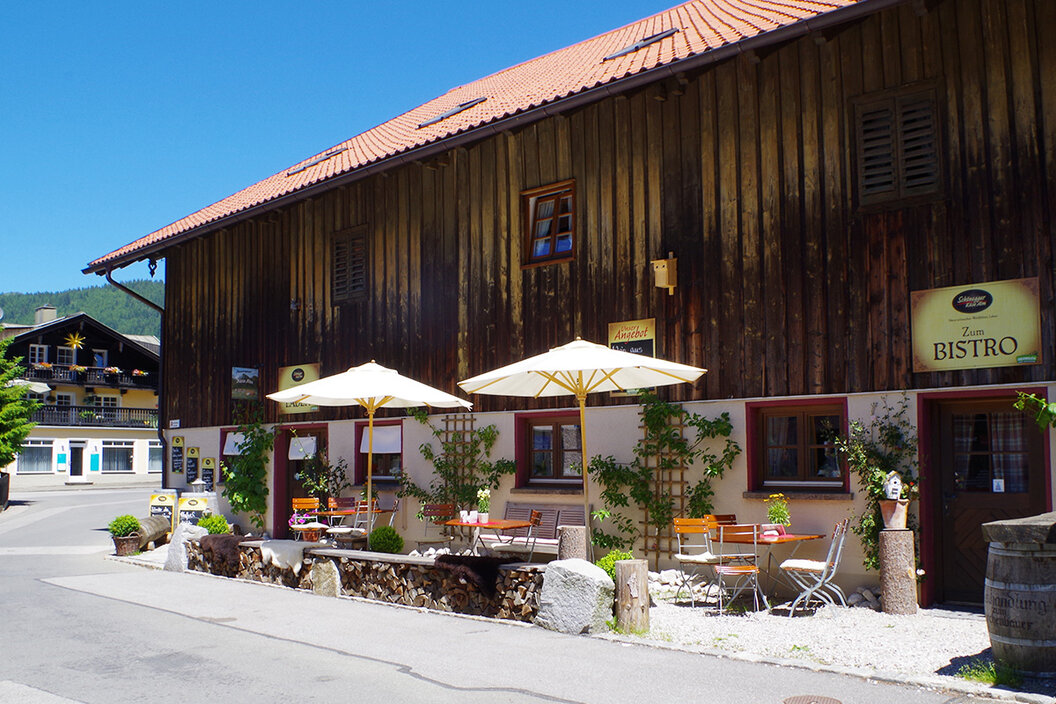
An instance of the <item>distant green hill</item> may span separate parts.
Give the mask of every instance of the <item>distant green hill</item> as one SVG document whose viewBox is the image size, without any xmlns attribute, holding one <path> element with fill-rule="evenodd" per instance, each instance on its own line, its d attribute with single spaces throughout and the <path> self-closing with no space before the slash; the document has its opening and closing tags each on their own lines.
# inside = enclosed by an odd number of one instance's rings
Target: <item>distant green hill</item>
<svg viewBox="0 0 1056 704">
<path fill-rule="evenodd" d="M 4 312 L 3 323 L 30 324 L 34 323 L 34 312 L 37 307 L 48 304 L 55 307 L 59 317 L 80 312 L 84 312 L 117 331 L 126 334 L 139 334 L 160 335 L 160 316 L 156 311 L 133 298 L 126 293 L 110 285 L 104 285 L 53 292 L 23 293 L 0 293 L 0 307 Z M 151 301 L 163 306 L 164 296 L 164 282 L 147 280 L 137 280 L 122 283 Z"/>
</svg>

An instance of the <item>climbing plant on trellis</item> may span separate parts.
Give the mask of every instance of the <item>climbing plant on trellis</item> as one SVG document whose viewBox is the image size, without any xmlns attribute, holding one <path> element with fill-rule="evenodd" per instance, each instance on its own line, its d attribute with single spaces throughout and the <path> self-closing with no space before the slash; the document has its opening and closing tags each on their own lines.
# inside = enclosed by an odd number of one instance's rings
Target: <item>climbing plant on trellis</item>
<svg viewBox="0 0 1056 704">
<path fill-rule="evenodd" d="M 669 556 L 676 550 L 671 521 L 676 516 L 698 517 L 712 512 L 712 480 L 720 478 L 740 453 L 741 447 L 731 438 L 732 428 L 728 412 L 712 419 L 687 411 L 683 406 L 662 401 L 654 395 L 645 393 L 641 412 L 643 436 L 634 449 L 634 459 L 629 463 L 617 463 L 613 457 L 595 456 L 590 462 L 589 473 L 602 488 L 600 498 L 605 508 L 594 513 L 595 526 L 591 533 L 594 544 L 603 548 L 633 549 L 640 538 L 647 557 L 651 556 L 655 567 L 662 555 Z M 634 509 L 638 510 L 639 519 L 631 515 Z"/>
</svg>

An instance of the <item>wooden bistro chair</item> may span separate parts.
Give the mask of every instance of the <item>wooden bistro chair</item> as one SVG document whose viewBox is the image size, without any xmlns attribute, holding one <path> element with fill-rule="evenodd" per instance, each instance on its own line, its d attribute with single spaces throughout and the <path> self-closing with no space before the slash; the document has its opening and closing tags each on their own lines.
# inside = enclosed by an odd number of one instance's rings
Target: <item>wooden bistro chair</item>
<svg viewBox="0 0 1056 704">
<path fill-rule="evenodd" d="M 837 599 L 841 605 L 846 606 L 846 600 L 843 591 L 833 580 L 839 566 L 848 527 L 849 519 L 845 519 L 835 525 L 829 549 L 825 561 L 802 559 L 788 559 L 782 562 L 779 568 L 802 590 L 789 607 L 789 617 L 792 617 L 797 607 L 807 608 L 811 599 L 816 598 L 830 605 L 835 605 Z"/>
<path fill-rule="evenodd" d="M 678 552 L 674 557 L 678 563 L 681 576 L 681 582 L 675 596 L 676 601 L 684 588 L 688 590 L 692 606 L 695 606 L 694 580 L 701 576 L 701 570 L 711 570 L 721 561 L 712 548 L 711 535 L 718 525 L 713 515 L 699 518 L 673 518 L 673 527 L 678 546 Z M 705 584 L 710 586 L 713 581 L 709 575 L 705 580 Z"/>
<path fill-rule="evenodd" d="M 440 546 L 448 544 L 454 540 L 454 536 L 443 533 L 443 523 L 453 518 L 457 514 L 454 503 L 426 503 L 422 508 L 422 515 L 426 522 L 425 535 L 417 541 L 418 549 L 422 550 L 424 546 Z M 430 524 L 434 526 L 433 532 L 429 528 Z"/>
<path fill-rule="evenodd" d="M 719 605 L 719 612 L 724 609 L 723 603 L 726 589 L 730 589 L 729 603 L 746 590 L 752 590 L 755 611 L 759 610 L 760 598 L 768 611 L 770 606 L 760 586 L 758 559 L 758 545 L 760 526 L 756 524 L 719 524 L 716 529 L 718 535 L 719 563 L 714 568 L 717 578 Z"/>
<path fill-rule="evenodd" d="M 314 520 L 318 520 L 318 516 L 316 512 L 320 511 L 320 503 L 318 498 L 312 497 L 303 498 L 299 497 L 291 498 L 291 505 L 292 513 L 297 513 L 304 514 Z M 295 539 L 302 539 L 301 531 L 292 531 L 295 535 Z"/>
<path fill-rule="evenodd" d="M 328 497 L 328 508 L 331 512 L 340 510 L 347 511 L 353 510 L 357 508 L 357 500 L 353 497 Z M 343 515 L 332 515 L 328 516 L 330 527 L 342 524 L 346 518 L 355 514 L 345 514 Z"/>
</svg>

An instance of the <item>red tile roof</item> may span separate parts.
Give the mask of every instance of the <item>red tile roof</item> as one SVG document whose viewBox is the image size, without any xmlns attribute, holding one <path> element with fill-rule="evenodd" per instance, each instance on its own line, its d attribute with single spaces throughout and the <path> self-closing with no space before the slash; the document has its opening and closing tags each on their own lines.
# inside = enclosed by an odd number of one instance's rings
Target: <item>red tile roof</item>
<svg viewBox="0 0 1056 704">
<path fill-rule="evenodd" d="M 131 243 L 90 263 L 86 271 L 100 271 L 115 264 L 123 266 L 143 256 L 144 250 L 155 251 L 159 243 L 302 190 L 342 174 L 346 174 L 401 154 L 593 89 L 627 79 L 649 70 L 664 66 L 850 6 L 889 4 L 879 0 L 694 0 L 626 26 L 523 63 L 462 86 L 276 174 Z M 641 49 L 610 60 L 604 58 L 645 38 L 675 27 L 680 31 Z M 457 106 L 480 97 L 487 100 L 423 128 L 418 125 Z M 329 158 L 318 158 L 341 148 L 345 149 Z M 297 168 L 315 160 L 319 162 L 294 173 Z"/>
</svg>

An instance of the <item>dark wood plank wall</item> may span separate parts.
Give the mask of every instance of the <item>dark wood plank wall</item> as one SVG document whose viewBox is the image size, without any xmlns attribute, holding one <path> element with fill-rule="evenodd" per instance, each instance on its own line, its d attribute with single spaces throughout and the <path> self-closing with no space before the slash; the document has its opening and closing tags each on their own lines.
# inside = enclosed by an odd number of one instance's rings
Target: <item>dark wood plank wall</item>
<svg viewBox="0 0 1056 704">
<path fill-rule="evenodd" d="M 666 390 L 672 399 L 755 397 L 1031 381 L 1053 378 L 1053 209 L 1056 205 L 1056 47 L 1046 39 L 1056 31 L 1056 4 L 1045 0 L 944 0 L 922 15 L 910 3 L 821 36 L 806 38 L 617 97 L 455 150 L 430 163 L 404 166 L 179 246 L 167 253 L 166 380 L 169 414 L 187 426 L 230 423 L 230 366 L 260 367 L 264 391 L 275 389 L 278 366 L 319 361 L 324 375 L 372 359 L 452 392 L 459 380 L 581 336 L 604 343 L 609 321 L 656 317 L 661 356 L 711 368 L 703 381 Z M 913 375 L 909 346 L 909 291 L 1024 276 L 1040 276 L 1046 362 L 1040 366 Z M 944 199 L 897 210 L 860 214 L 853 201 L 850 97 L 927 79 L 940 85 L 946 193 Z M 567 263 L 523 269 L 521 190 L 575 178 L 578 216 L 576 258 Z M 329 293 L 328 236 L 361 223 L 370 227 L 370 292 L 363 302 L 333 307 Z M 649 259 L 677 255 L 679 284 L 674 297 L 654 287 Z M 475 397 L 480 409 L 568 405 L 569 399 L 545 402 Z M 322 418 L 349 417 L 350 410 L 323 410 Z"/>
</svg>

